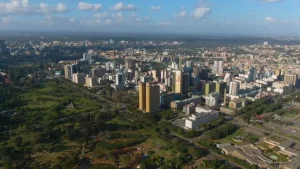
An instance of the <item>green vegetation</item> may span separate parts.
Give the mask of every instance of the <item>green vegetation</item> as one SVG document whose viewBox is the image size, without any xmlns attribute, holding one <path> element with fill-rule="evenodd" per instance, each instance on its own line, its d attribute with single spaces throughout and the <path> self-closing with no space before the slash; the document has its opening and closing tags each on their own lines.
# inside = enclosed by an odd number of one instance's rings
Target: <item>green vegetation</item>
<svg viewBox="0 0 300 169">
<path fill-rule="evenodd" d="M 203 160 L 200 166 L 197 167 L 200 169 L 233 169 L 228 163 L 227 165 L 227 161 L 221 160 Z"/>
<path fill-rule="evenodd" d="M 208 139 L 218 139 L 223 138 L 233 133 L 237 130 L 237 126 L 231 123 L 228 123 L 224 124 L 213 129 L 205 133 L 205 138 Z"/>
</svg>

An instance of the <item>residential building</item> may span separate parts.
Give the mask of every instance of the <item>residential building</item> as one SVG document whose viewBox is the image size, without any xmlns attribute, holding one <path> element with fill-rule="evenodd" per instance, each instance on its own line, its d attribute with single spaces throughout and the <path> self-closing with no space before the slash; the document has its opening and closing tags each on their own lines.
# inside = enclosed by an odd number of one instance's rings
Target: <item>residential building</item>
<svg viewBox="0 0 300 169">
<path fill-rule="evenodd" d="M 238 82 L 230 82 L 229 91 L 229 95 L 236 96 L 240 93 L 239 92 L 240 87 Z"/>
<path fill-rule="evenodd" d="M 84 85 L 85 84 L 85 80 L 86 74 L 80 73 L 74 73 L 73 76 L 72 81 L 77 84 Z"/>
<path fill-rule="evenodd" d="M 98 86 L 98 81 L 96 77 L 91 77 L 87 75 L 85 78 L 85 85 L 88 87 L 92 88 Z"/>
<path fill-rule="evenodd" d="M 295 88 L 298 87 L 298 75 L 296 74 L 285 74 L 284 77 L 284 81 L 290 84 Z"/>
</svg>

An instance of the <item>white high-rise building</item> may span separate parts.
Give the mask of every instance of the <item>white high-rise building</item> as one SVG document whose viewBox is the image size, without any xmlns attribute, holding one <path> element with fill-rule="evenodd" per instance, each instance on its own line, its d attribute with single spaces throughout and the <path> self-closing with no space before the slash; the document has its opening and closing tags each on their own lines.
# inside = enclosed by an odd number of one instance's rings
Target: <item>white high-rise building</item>
<svg viewBox="0 0 300 169">
<path fill-rule="evenodd" d="M 226 82 L 227 86 L 230 86 L 230 82 L 232 81 L 232 74 L 230 73 L 226 73 L 224 77 L 224 81 Z"/>
<path fill-rule="evenodd" d="M 223 61 L 214 61 L 213 72 L 214 73 L 217 75 L 219 75 L 219 76 L 223 74 Z"/>
<path fill-rule="evenodd" d="M 240 87 L 238 82 L 230 82 L 229 93 L 229 95 L 237 96 L 239 93 L 239 91 Z"/>
<path fill-rule="evenodd" d="M 90 65 L 92 62 L 92 58 L 91 54 L 87 53 L 84 53 L 83 56 L 83 60 L 87 60 Z"/>
<path fill-rule="evenodd" d="M 114 44 L 114 40 L 113 39 L 109 39 L 111 40 L 109 41 L 112 46 Z"/>
</svg>

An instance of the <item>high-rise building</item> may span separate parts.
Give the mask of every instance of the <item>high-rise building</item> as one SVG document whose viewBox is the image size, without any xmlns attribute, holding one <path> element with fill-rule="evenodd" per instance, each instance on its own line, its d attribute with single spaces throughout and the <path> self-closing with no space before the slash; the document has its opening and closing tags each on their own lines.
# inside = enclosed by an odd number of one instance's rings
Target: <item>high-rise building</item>
<svg viewBox="0 0 300 169">
<path fill-rule="evenodd" d="M 125 59 L 125 69 L 127 70 L 131 68 L 134 68 L 135 64 L 134 65 L 134 60 L 130 59 Z"/>
<path fill-rule="evenodd" d="M 91 54 L 87 53 L 84 53 L 83 56 L 83 60 L 87 60 L 90 65 L 92 62 L 92 58 Z"/>
<path fill-rule="evenodd" d="M 4 40 L 0 40 L 0 54 L 4 54 L 4 53 L 6 49 L 5 45 L 5 41 Z"/>
<path fill-rule="evenodd" d="M 114 40 L 112 39 L 110 39 L 109 42 L 112 46 L 114 44 Z"/>
<path fill-rule="evenodd" d="M 147 82 L 151 82 L 152 81 L 152 77 L 148 76 L 141 76 L 140 78 L 140 82 L 147 83 Z"/>
<path fill-rule="evenodd" d="M 221 76 L 223 73 L 223 61 L 214 61 L 213 69 L 213 73 L 215 73 L 217 75 Z"/>
<path fill-rule="evenodd" d="M 74 64 L 70 65 L 66 65 L 64 66 L 65 76 L 66 79 L 72 80 L 74 72 L 75 73 L 77 73 L 77 64 Z"/>
<path fill-rule="evenodd" d="M 239 93 L 239 91 L 240 87 L 238 82 L 230 82 L 229 93 L 229 95 L 237 96 Z"/>
<path fill-rule="evenodd" d="M 90 88 L 97 86 L 98 84 L 97 78 L 95 77 L 91 77 L 87 75 L 85 78 L 85 85 L 88 87 L 92 87 Z"/>
<path fill-rule="evenodd" d="M 178 93 L 181 94 L 182 92 L 182 85 L 183 87 L 182 83 L 182 79 L 183 81 L 182 76 L 182 71 L 178 71 L 180 70 L 176 71 L 173 71 L 173 75 L 172 80 L 173 80 L 172 85 L 172 89 L 174 93 Z"/>
<path fill-rule="evenodd" d="M 77 84 L 84 85 L 85 83 L 86 74 L 80 73 L 74 73 L 73 76 L 72 81 Z"/>
<path fill-rule="evenodd" d="M 274 71 L 274 75 L 279 76 L 281 75 L 281 69 L 275 69 Z"/>
<path fill-rule="evenodd" d="M 183 73 L 182 74 L 182 80 L 181 85 L 182 83 L 181 90 L 181 94 L 187 95 L 189 92 L 190 77 L 190 74 L 185 72 Z"/>
<path fill-rule="evenodd" d="M 146 108 L 146 83 L 140 82 L 139 85 L 139 109 L 141 110 L 145 110 Z"/>
<path fill-rule="evenodd" d="M 204 93 L 205 95 L 209 95 L 211 93 L 215 91 L 216 87 L 216 83 L 212 82 L 206 82 L 205 84 L 205 88 Z"/>
<path fill-rule="evenodd" d="M 290 84 L 294 87 L 298 87 L 298 75 L 294 74 L 285 74 L 284 77 L 284 81 Z"/>
<path fill-rule="evenodd" d="M 257 75 L 256 70 L 254 67 L 250 67 L 249 72 L 248 78 L 248 82 L 252 82 L 256 80 L 256 73 Z"/>
<path fill-rule="evenodd" d="M 117 86 L 123 87 L 125 84 L 125 78 L 124 73 L 120 72 L 119 71 L 116 75 L 116 81 L 115 82 Z"/>
<path fill-rule="evenodd" d="M 157 111 L 160 109 L 160 90 L 158 85 L 150 83 L 147 83 L 146 86 L 146 112 L 149 113 Z"/>
<path fill-rule="evenodd" d="M 233 78 L 231 73 L 226 73 L 224 77 L 224 83 L 225 81 L 228 87 L 229 87 L 231 80 L 232 82 L 232 78 Z"/>
<path fill-rule="evenodd" d="M 223 94 L 227 86 L 226 82 L 217 82 L 216 85 L 216 90 L 215 91 L 220 93 Z"/>
<path fill-rule="evenodd" d="M 160 108 L 160 90 L 158 85 L 151 83 L 144 83 L 140 82 L 139 87 L 139 109 L 147 113 L 151 113 L 159 110 Z"/>
<path fill-rule="evenodd" d="M 105 70 L 102 68 L 95 68 L 91 70 L 92 74 L 92 76 L 94 76 L 100 78 L 101 77 L 105 74 Z"/>
</svg>

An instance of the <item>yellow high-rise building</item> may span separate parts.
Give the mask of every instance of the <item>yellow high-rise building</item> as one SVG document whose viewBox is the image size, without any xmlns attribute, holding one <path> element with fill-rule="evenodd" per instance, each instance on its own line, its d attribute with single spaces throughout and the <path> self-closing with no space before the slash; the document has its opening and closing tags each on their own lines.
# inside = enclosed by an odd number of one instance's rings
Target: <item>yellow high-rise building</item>
<svg viewBox="0 0 300 169">
<path fill-rule="evenodd" d="M 280 76 L 281 74 L 281 69 L 276 69 L 275 68 L 274 73 L 276 76 Z"/>
<path fill-rule="evenodd" d="M 145 112 L 148 113 L 154 112 L 159 110 L 160 108 L 160 89 L 158 85 L 150 83 L 147 83 L 146 86 L 146 108 Z"/>
<path fill-rule="evenodd" d="M 173 71 L 173 76 L 172 89 L 174 93 L 181 93 L 182 91 L 182 72 L 180 71 Z"/>
<path fill-rule="evenodd" d="M 292 85 L 294 86 L 292 87 L 298 87 L 298 75 L 294 74 L 285 74 L 284 77 L 284 81 Z"/>
<path fill-rule="evenodd" d="M 160 109 L 160 90 L 159 86 L 153 83 L 144 83 L 140 82 L 139 87 L 139 109 L 147 113 L 149 113 L 157 111 Z"/>
<path fill-rule="evenodd" d="M 142 110 L 146 109 L 146 83 L 140 82 L 139 85 L 139 109 Z"/>
</svg>

